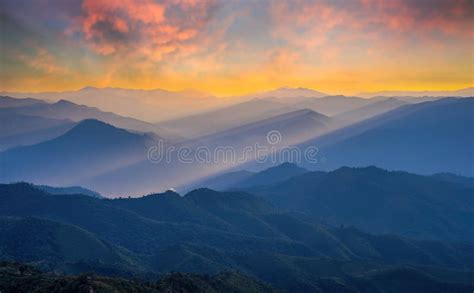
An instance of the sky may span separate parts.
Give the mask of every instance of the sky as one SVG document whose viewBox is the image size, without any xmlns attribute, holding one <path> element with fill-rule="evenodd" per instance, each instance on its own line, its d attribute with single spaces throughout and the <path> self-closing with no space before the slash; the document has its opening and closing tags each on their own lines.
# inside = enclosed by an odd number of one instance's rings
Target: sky
<svg viewBox="0 0 474 293">
<path fill-rule="evenodd" d="M 312 0 L 168 0 L 1 0 L 0 5 L 0 90 L 23 92 L 75 90 L 86 86 L 176 90 L 193 89 L 219 95 L 234 95 L 267 90 L 283 86 L 304 87 L 331 93 L 352 93 L 385 90 L 453 90 L 473 86 L 474 1 L 466 0 Z"/>
</svg>

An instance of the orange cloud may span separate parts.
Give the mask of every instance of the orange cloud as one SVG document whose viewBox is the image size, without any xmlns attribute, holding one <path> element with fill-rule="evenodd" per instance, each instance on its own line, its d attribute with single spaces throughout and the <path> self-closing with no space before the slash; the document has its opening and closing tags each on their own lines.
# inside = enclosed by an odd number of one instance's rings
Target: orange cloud
<svg viewBox="0 0 474 293">
<path fill-rule="evenodd" d="M 39 47 L 35 47 L 35 54 L 33 55 L 19 54 L 18 53 L 16 57 L 29 67 L 31 68 L 47 74 L 59 74 L 63 75 L 68 73 L 67 69 L 59 65 L 52 54 L 49 53 L 46 49 Z"/>
</svg>

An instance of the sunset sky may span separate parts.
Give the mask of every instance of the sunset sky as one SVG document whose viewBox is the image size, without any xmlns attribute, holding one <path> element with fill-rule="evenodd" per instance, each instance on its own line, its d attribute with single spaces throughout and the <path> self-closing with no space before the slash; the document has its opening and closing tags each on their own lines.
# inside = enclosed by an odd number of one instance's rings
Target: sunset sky
<svg viewBox="0 0 474 293">
<path fill-rule="evenodd" d="M 0 91 L 52 91 L 75 90 L 85 86 L 180 90 L 190 88 L 209 92 L 218 95 L 234 95 L 286 86 L 306 87 L 330 93 L 352 94 L 366 91 L 389 90 L 451 90 L 473 86 L 474 0 L 430 0 L 394 1 L 372 0 L 320 1 L 290 0 L 266 1 L 262 0 L 222 1 L 177 0 L 162 1 L 148 0 L 1 0 L 0 5 L 0 34 L 1 38 L 0 71 Z"/>
</svg>

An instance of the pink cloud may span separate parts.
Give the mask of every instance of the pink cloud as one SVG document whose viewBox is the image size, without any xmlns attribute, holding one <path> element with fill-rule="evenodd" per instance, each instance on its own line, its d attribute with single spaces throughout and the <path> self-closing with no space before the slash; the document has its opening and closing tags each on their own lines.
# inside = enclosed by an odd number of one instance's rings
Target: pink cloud
<svg viewBox="0 0 474 293">
<path fill-rule="evenodd" d="M 270 11 L 272 16 L 275 38 L 284 40 L 300 48 L 312 49 L 327 44 L 356 38 L 366 41 L 369 36 L 371 42 L 383 42 L 387 39 L 402 41 L 411 37 L 424 38 L 428 36 L 432 38 L 451 37 L 465 39 L 473 37 L 474 33 L 472 26 L 474 17 L 473 6 L 468 0 L 456 0 L 452 1 L 444 0 L 423 1 L 407 0 L 394 0 L 388 1 L 380 0 L 340 1 L 318 0 L 311 1 L 305 0 L 283 0 L 272 2 Z"/>
<path fill-rule="evenodd" d="M 104 55 L 116 54 L 137 55 L 156 61 L 161 60 L 166 54 L 187 54 L 195 49 L 193 41 L 198 38 L 201 31 L 207 22 L 214 3 L 210 1 L 172 0 L 161 3 L 151 0 L 84 0 L 82 5 L 83 15 L 81 22 L 81 28 L 84 36 L 90 47 L 98 53 Z"/>
</svg>

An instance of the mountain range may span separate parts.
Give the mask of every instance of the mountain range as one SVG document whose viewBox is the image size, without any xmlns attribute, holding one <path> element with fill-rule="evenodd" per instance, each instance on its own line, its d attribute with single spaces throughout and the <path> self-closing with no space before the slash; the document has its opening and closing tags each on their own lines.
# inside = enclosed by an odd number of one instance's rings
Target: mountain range
<svg viewBox="0 0 474 293">
<path fill-rule="evenodd" d="M 194 138 L 222 131 L 226 129 L 239 126 L 248 123 L 254 122 L 291 111 L 291 108 L 281 103 L 263 99 L 252 99 L 252 100 L 205 112 L 177 119 L 167 120 L 156 125 L 162 128 L 189 138 Z"/>
<path fill-rule="evenodd" d="M 266 92 L 256 93 L 251 93 L 243 96 L 225 97 L 216 97 L 210 94 L 194 90 L 172 91 L 161 89 L 144 90 L 140 89 L 108 88 L 99 88 L 87 86 L 76 91 L 54 92 L 28 93 L 1 92 L 1 95 L 19 98 L 26 98 L 29 100 L 21 99 L 21 103 L 30 104 L 38 99 L 50 102 L 56 102 L 63 99 L 79 104 L 97 108 L 116 113 L 122 116 L 132 117 L 150 122 L 167 121 L 224 107 L 258 98 L 281 98 L 285 99 L 302 98 L 315 98 L 326 96 L 326 94 L 310 89 L 284 87 Z M 0 105 L 7 103 L 0 101 Z"/>
<path fill-rule="evenodd" d="M 364 97 L 388 96 L 389 97 L 404 97 L 408 98 L 413 97 L 470 97 L 474 96 L 474 87 L 469 87 L 463 89 L 448 91 L 384 91 L 374 92 L 360 93 L 359 96 Z"/>
<path fill-rule="evenodd" d="M 5 92 L 0 94 L 18 98 L 35 98 L 44 100 L 50 102 L 56 102 L 62 100 L 66 100 L 75 103 L 92 107 L 96 107 L 105 111 L 114 112 L 121 116 L 132 117 L 150 122 L 155 122 L 187 115 L 222 105 L 233 102 L 226 99 L 217 98 L 209 94 L 191 90 L 180 91 L 174 92 L 161 89 L 146 90 L 136 89 L 110 88 L 85 87 L 76 91 L 32 93 L 15 93 Z M 184 108 L 182 105 L 188 105 Z"/>
<path fill-rule="evenodd" d="M 246 95 L 246 97 L 251 96 L 255 98 L 276 98 L 282 101 L 289 100 L 286 102 L 294 102 L 296 98 L 296 100 L 304 98 L 319 98 L 324 97 L 329 95 L 322 92 L 307 88 L 299 87 L 294 88 L 294 87 L 285 86 L 273 90 L 255 93 Z"/>
<path fill-rule="evenodd" d="M 370 99 L 365 99 L 357 97 L 344 96 L 340 95 L 341 96 L 327 96 L 316 99 L 306 99 L 299 102 L 293 105 L 293 107 L 300 108 L 307 108 L 328 116 L 333 116 L 365 106 L 374 102 L 374 100 Z"/>
<path fill-rule="evenodd" d="M 106 123 L 112 124 L 118 127 L 128 129 L 145 132 L 146 131 L 154 131 L 155 127 L 151 124 L 135 119 L 127 117 L 123 117 L 110 112 L 104 112 L 96 108 L 76 104 L 66 100 L 61 100 L 52 104 L 48 103 L 42 103 L 25 106 L 6 109 L 4 112 L 9 113 L 54 119 L 66 119 L 77 122 L 86 119 L 95 119 L 100 120 Z"/>
<path fill-rule="evenodd" d="M 64 134 L 51 140 L 28 146 L 14 148 L 0 153 L 0 161 L 2 165 L 0 178 L 2 182 L 21 181 L 27 181 L 40 184 L 57 185 L 66 185 L 73 184 L 82 178 L 97 175 L 112 169 L 141 160 L 146 157 L 147 148 L 157 137 L 147 134 L 132 133 L 97 120 L 83 120 Z"/>
<path fill-rule="evenodd" d="M 244 190 L 260 196 L 273 203 L 278 207 L 300 213 L 333 226 L 352 225 L 370 233 L 382 234 L 387 233 L 422 239 L 450 241 L 472 241 L 474 236 L 471 230 L 471 221 L 474 216 L 472 209 L 474 205 L 474 190 L 471 185 L 465 185 L 469 178 L 457 177 L 457 181 L 446 175 L 423 176 L 397 171 L 390 172 L 375 167 L 357 168 L 343 167 L 331 172 L 305 172 L 302 168 L 289 164 L 283 164 L 250 176 L 240 181 L 231 179 L 236 173 L 224 174 L 203 184 L 212 186 L 216 182 L 224 183 L 223 177 L 231 184 L 220 186 L 222 190 Z M 263 176 L 268 173 L 272 174 L 285 172 L 284 180 L 276 180 L 277 176 Z"/>
<path fill-rule="evenodd" d="M 164 149 L 160 154 L 164 156 L 167 150 L 173 150 L 171 156 L 157 163 L 150 161 L 148 157 L 142 161 L 132 165 L 127 165 L 82 182 L 77 183 L 102 192 L 106 194 L 121 195 L 130 194 L 137 190 L 141 193 L 148 193 L 157 190 L 165 190 L 169 188 L 176 188 L 242 163 L 251 162 L 259 155 L 265 155 L 272 151 L 307 139 L 319 133 L 323 134 L 331 129 L 331 118 L 306 109 L 274 116 L 257 122 L 251 123 L 187 141 Z M 276 142 L 269 142 L 268 134 L 274 132 L 278 137 Z M 178 154 L 180 149 L 186 151 L 188 155 L 184 159 Z M 128 182 L 125 178 L 135 178 L 134 182 Z M 264 150 L 261 154 L 257 152 L 257 148 Z"/>
<path fill-rule="evenodd" d="M 178 141 L 183 140 L 183 138 L 157 126 L 140 120 L 128 117 L 124 117 L 110 112 L 104 112 L 96 108 L 80 105 L 65 100 L 61 100 L 53 104 L 44 102 L 31 104 L 24 106 L 20 106 L 5 108 L 0 108 L 1 119 L 0 136 L 0 145 L 4 149 L 22 145 L 30 145 L 48 140 L 59 136 L 73 127 L 76 123 L 86 119 L 96 119 L 112 125 L 132 131 L 157 133 L 168 141 Z"/>
<path fill-rule="evenodd" d="M 270 99 L 275 98 L 281 102 L 296 102 L 311 98 L 319 98 L 331 95 L 316 90 L 305 88 L 283 87 L 264 92 L 250 93 L 245 95 L 229 97 L 216 97 L 211 94 L 193 90 L 171 91 L 160 89 L 145 90 L 141 89 L 107 88 L 98 88 L 89 86 L 75 91 L 28 93 L 1 92 L 0 95 L 18 98 L 31 98 L 54 102 L 64 99 L 75 103 L 89 106 L 116 113 L 122 116 L 132 117 L 149 122 L 165 121 L 203 112 L 258 98 Z M 474 96 L 473 88 L 467 88 L 453 91 L 388 91 L 357 94 L 361 97 L 366 98 L 385 96 L 414 101 L 413 97 L 465 97 Z M 312 109 L 326 115 L 330 115 L 319 109 Z"/>
<path fill-rule="evenodd" d="M 354 115 L 359 119 L 366 118 L 379 114 L 394 108 L 393 102 L 380 103 L 381 99 L 374 100 L 342 96 L 296 96 L 280 98 L 276 98 L 269 94 L 269 95 L 224 107 L 177 119 L 161 122 L 156 125 L 161 128 L 188 138 L 195 138 L 220 132 L 233 128 L 281 115 L 300 110 L 311 110 L 326 116 L 333 116 L 358 109 L 374 103 L 380 104 Z M 346 117 L 345 121 L 350 117 Z"/>
<path fill-rule="evenodd" d="M 308 141 L 299 145 L 302 150 L 309 146 L 315 146 L 319 148 L 319 158 L 324 158 L 324 162 L 310 168 L 332 169 L 342 166 L 365 166 L 374 165 L 395 170 L 404 170 L 422 174 L 430 174 L 442 172 L 449 172 L 461 175 L 474 176 L 472 165 L 473 159 L 474 140 L 471 134 L 474 124 L 474 98 L 457 99 L 453 98 L 435 101 L 403 106 L 377 116 L 365 120 Z"/>
<path fill-rule="evenodd" d="M 212 151 L 219 147 L 232 147 L 236 158 L 242 157 L 245 147 L 257 144 L 278 149 L 291 145 L 302 151 L 312 146 L 318 148 L 318 163 L 301 160 L 303 167 L 314 170 L 332 170 L 342 166 L 365 166 L 374 165 L 395 170 L 404 170 L 422 174 L 449 172 L 460 175 L 472 176 L 472 158 L 473 140 L 470 134 L 473 124 L 473 98 L 449 98 L 430 102 L 407 104 L 396 99 L 380 99 L 351 110 L 329 117 L 309 109 L 293 110 L 294 106 L 265 99 L 251 101 L 166 124 L 156 125 L 64 101 L 52 104 L 44 103 L 1 109 L 2 117 L 0 144 L 4 150 L 0 155 L 2 162 L 3 182 L 25 180 L 40 184 L 65 185 L 82 185 L 105 194 L 122 195 L 133 193 L 147 193 L 191 184 L 210 176 L 216 176 L 221 172 L 239 166 L 219 161 L 215 164 L 194 162 L 182 164 L 174 153 L 171 164 L 154 164 L 148 160 L 147 152 L 151 146 L 162 140 L 165 148 L 188 148 L 192 156 L 200 147 Z M 243 162 L 253 170 L 262 170 L 266 165 L 254 160 L 256 156 L 247 156 Z M 105 153 L 112 144 L 115 155 L 108 156 L 112 161 L 100 159 L 94 162 L 98 153 Z M 276 145 L 268 145 L 267 134 L 278 130 L 280 137 Z M 191 134 L 213 132 L 190 140 L 177 135 L 173 131 Z M 122 144 L 124 140 L 115 134 L 127 133 L 128 140 L 142 142 Z M 97 119 L 95 124 L 79 122 L 90 117 Z M 69 132 L 77 133 L 77 127 L 84 134 L 72 137 Z M 101 127 L 101 120 L 109 121 L 109 127 Z M 74 157 L 72 150 L 77 151 L 80 156 Z M 171 125 L 176 125 L 174 129 L 166 129 Z M 328 98 L 317 99 L 323 101 Z"/>
<path fill-rule="evenodd" d="M 331 227 L 301 216 L 291 214 L 275 207 L 265 200 L 244 192 L 218 192 L 207 189 L 199 189 L 182 196 L 170 191 L 162 194 L 154 194 L 139 198 L 99 199 L 86 196 L 70 196 L 52 195 L 27 184 L 0 185 L 1 242 L 0 254 L 25 262 L 41 261 L 39 266 L 59 271 L 74 273 L 91 269 L 111 275 L 144 277 L 149 272 L 183 271 L 214 274 L 225 269 L 237 270 L 283 289 L 316 292 L 330 286 L 332 292 L 343 290 L 364 290 L 358 286 L 378 288 L 376 278 L 372 279 L 374 271 L 386 276 L 387 280 L 423 280 L 432 286 L 450 283 L 454 286 L 468 286 L 472 268 L 472 245 L 465 243 L 445 243 L 430 241 L 422 241 L 394 235 L 373 235 L 362 232 L 353 227 Z M 18 240 L 22 245 L 14 245 Z M 77 238 L 84 239 L 78 243 Z"/>
<path fill-rule="evenodd" d="M 272 132 L 278 131 L 278 135 L 281 136 L 281 140 L 274 144 L 280 146 L 287 145 L 291 145 L 305 140 L 316 135 L 321 134 L 330 130 L 332 121 L 329 117 L 308 109 L 302 109 L 274 116 L 254 122 L 246 124 L 209 135 L 200 137 L 195 141 L 199 144 L 202 144 L 208 147 L 217 146 L 231 146 L 237 150 L 242 147 L 248 146 L 252 146 L 256 144 L 267 145 L 269 144 L 267 135 Z"/>
<path fill-rule="evenodd" d="M 75 123 L 68 119 L 55 119 L 37 116 L 24 115 L 16 113 L 8 109 L 0 109 L 0 151 L 17 146 L 34 144 L 54 138 L 63 134 L 75 125 Z"/>
<path fill-rule="evenodd" d="M 407 103 L 395 98 L 386 98 L 375 102 L 364 105 L 358 108 L 340 113 L 334 117 L 335 119 L 345 123 L 349 124 L 364 120 L 384 113 L 397 108 Z"/>
<path fill-rule="evenodd" d="M 413 104 L 405 104 L 395 99 L 384 99 L 362 107 L 330 118 L 324 131 L 319 130 L 308 126 L 309 133 L 313 132 L 315 138 L 294 145 L 302 154 L 310 147 L 318 149 L 316 162 L 308 161 L 302 156 L 298 161 L 306 168 L 314 170 L 333 170 L 342 166 L 350 166 L 361 167 L 373 165 L 380 166 L 394 170 L 404 170 L 427 175 L 443 172 L 449 172 L 460 175 L 473 176 L 472 162 L 474 161 L 472 151 L 474 145 L 470 129 L 474 126 L 473 121 L 474 106 L 472 98 L 449 98 L 436 101 Z M 270 156 L 265 160 L 246 162 L 240 169 L 245 168 L 256 170 L 261 170 L 276 163 Z M 296 141 L 298 130 L 305 127 L 298 126 L 288 128 L 281 137 L 282 141 L 293 137 L 292 143 Z M 207 177 L 217 177 L 221 170 L 214 175 L 210 174 L 194 182 L 202 181 Z M 237 133 L 235 141 L 239 142 L 245 140 Z M 228 137 L 231 141 L 233 132 L 229 131 Z M 274 157 L 285 160 L 281 154 Z M 220 145 L 229 145 L 228 141 Z M 238 169 L 235 165 L 231 169 Z M 193 186 L 190 181 L 188 186 Z M 219 186 L 224 184 L 215 183 Z M 448 151 L 454 149 L 458 151 Z M 271 127 L 266 129 L 270 131 Z"/>
<path fill-rule="evenodd" d="M 8 108 L 25 106 L 29 106 L 31 105 L 44 103 L 45 102 L 39 99 L 27 98 L 14 98 L 7 96 L 0 96 L 0 108 Z"/>
<path fill-rule="evenodd" d="M 178 188 L 178 190 L 186 190 L 205 187 L 220 191 L 249 187 L 264 186 L 280 182 L 299 175 L 309 172 L 307 169 L 300 167 L 295 164 L 286 162 L 274 167 L 269 168 L 259 172 L 255 172 L 244 170 L 233 171 L 206 178 Z"/>
<path fill-rule="evenodd" d="M 424 96 L 378 96 L 367 99 L 350 96 L 332 96 L 309 89 L 284 87 L 276 90 L 237 97 L 222 98 L 194 91 L 176 92 L 139 90 L 86 88 L 73 92 L 33 95 L 24 99 L 0 96 L 0 292 L 16 292 L 74 290 L 169 292 L 276 292 L 468 292 L 473 290 L 472 279 L 474 269 L 472 220 L 474 216 L 474 186 L 473 159 L 474 97 L 444 97 L 441 93 Z M 314 150 L 316 161 L 307 156 L 307 149 Z"/>
</svg>

